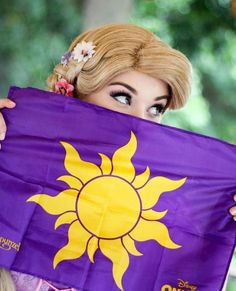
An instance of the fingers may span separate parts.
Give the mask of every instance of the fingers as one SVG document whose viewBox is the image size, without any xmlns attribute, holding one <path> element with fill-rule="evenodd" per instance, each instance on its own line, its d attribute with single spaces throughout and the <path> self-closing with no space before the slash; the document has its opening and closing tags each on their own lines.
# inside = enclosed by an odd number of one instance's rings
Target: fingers
<svg viewBox="0 0 236 291">
<path fill-rule="evenodd" d="M 6 130 L 6 126 L 5 122 L 1 113 L 0 114 L 0 142 L 5 139 Z M 1 142 L 0 144 L 0 150 L 1 148 Z"/>
<path fill-rule="evenodd" d="M 232 207 L 231 207 L 229 211 L 231 215 L 232 215 L 234 220 L 236 221 L 236 205 Z M 233 197 L 234 201 L 236 201 L 236 193 Z"/>
<path fill-rule="evenodd" d="M 14 108 L 16 104 L 15 102 L 7 98 L 2 98 L 4 99 L 0 99 L 0 109 L 5 108 Z"/>
<path fill-rule="evenodd" d="M 5 139 L 6 131 L 7 127 L 6 129 L 6 124 L 3 117 L 1 113 L 0 114 L 0 142 L 4 140 Z M 7 98 L 3 98 L 5 99 L 0 99 L 0 109 L 5 108 L 14 108 L 16 104 L 11 100 Z M 1 143 L 0 145 L 0 150 L 1 148 Z"/>
<path fill-rule="evenodd" d="M 6 129 L 6 125 L 3 117 L 1 113 L 0 114 L 0 140 L 3 140 L 5 137 Z"/>
</svg>

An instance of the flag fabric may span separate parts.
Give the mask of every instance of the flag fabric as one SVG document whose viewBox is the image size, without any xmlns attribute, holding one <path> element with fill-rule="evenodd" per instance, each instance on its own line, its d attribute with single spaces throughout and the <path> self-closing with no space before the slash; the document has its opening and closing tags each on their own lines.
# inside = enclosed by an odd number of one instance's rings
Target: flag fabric
<svg viewBox="0 0 236 291">
<path fill-rule="evenodd" d="M 110 110 L 72 98 L 32 88 L 22 88 L 12 87 L 8 96 L 18 104 L 14 109 L 4 109 L 3 113 L 8 129 L 0 154 L 0 266 L 16 271 L 30 274 L 82 290 L 90 291 L 132 290 L 153 291 L 198 291 L 221 290 L 229 267 L 235 244 L 236 224 L 227 210 L 234 205 L 232 197 L 236 192 L 236 146 L 217 139 L 175 128 L 157 124 Z"/>
</svg>

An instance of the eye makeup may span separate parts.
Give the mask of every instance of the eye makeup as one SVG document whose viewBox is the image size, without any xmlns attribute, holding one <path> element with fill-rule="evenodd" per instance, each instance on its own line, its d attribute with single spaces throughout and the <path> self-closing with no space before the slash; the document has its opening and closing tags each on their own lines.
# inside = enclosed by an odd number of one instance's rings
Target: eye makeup
<svg viewBox="0 0 236 291">
<path fill-rule="evenodd" d="M 155 117 L 157 117 L 163 114 L 165 110 L 165 106 L 162 104 L 155 104 L 148 109 L 149 114 Z"/>
<path fill-rule="evenodd" d="M 121 103 L 127 104 L 130 105 L 131 103 L 132 96 L 128 93 L 122 90 L 115 90 L 110 92 L 110 96 L 116 100 L 117 101 Z M 122 102 L 120 98 L 118 97 L 124 97 L 126 98 L 126 102 Z"/>
</svg>

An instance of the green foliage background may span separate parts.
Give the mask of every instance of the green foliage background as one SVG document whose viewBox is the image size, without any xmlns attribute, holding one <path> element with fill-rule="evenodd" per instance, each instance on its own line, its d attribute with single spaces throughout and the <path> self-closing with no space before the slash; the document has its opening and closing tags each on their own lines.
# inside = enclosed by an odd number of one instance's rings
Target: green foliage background
<svg viewBox="0 0 236 291">
<path fill-rule="evenodd" d="M 62 54 L 66 51 L 68 46 L 74 37 L 81 32 L 82 26 L 82 22 L 81 1 L 70 1 L 54 0 L 50 1 L 42 0 L 24 0 L 20 1 L 14 0 L 10 0 L 11 4 L 6 0 L 1 0 L 0 5 L 0 49 L 1 61 L 0 72 L 1 76 L 0 85 L 1 95 L 6 96 L 9 86 L 14 84 L 22 87 L 26 86 L 37 87 L 44 89 L 46 88 L 45 81 L 55 64 L 59 62 Z"/>
<path fill-rule="evenodd" d="M 232 143 L 236 143 L 236 32 L 236 19 L 232 17 L 229 0 L 134 0 L 134 7 L 132 15 L 126 20 L 150 29 L 171 45 L 185 53 L 190 59 L 193 65 L 193 89 L 191 97 L 185 108 L 176 112 L 168 112 L 164 118 L 165 123 L 222 139 Z M 24 0 L 20 1 L 14 0 L 1 0 L 0 5 L 0 92 L 1 97 L 7 96 L 8 89 L 11 84 L 23 87 L 29 86 L 45 89 L 45 81 L 55 64 L 59 62 L 61 56 L 66 50 L 73 38 L 83 30 L 83 0 L 54 0 L 50 1 L 42 0 Z M 233 281 L 229 283 L 234 286 Z"/>
</svg>

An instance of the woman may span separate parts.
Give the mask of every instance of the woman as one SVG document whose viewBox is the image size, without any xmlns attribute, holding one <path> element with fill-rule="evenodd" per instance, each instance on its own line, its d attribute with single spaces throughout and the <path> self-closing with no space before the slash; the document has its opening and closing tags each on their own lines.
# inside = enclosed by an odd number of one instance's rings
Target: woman
<svg viewBox="0 0 236 291">
<path fill-rule="evenodd" d="M 88 31 L 77 37 L 72 43 L 67 53 L 63 55 L 60 64 L 56 65 L 47 82 L 48 90 L 81 99 L 86 101 L 109 109 L 128 114 L 159 123 L 164 112 L 168 109 L 178 109 L 185 105 L 190 93 L 191 83 L 191 65 L 187 58 L 180 52 L 170 47 L 148 30 L 129 24 L 112 24 Z M 37 278 L 30 276 L 31 284 L 30 290 L 49 290 L 53 284 Z M 12 278 L 4 273 L 5 286 L 9 286 L 12 279 L 17 285 L 16 290 L 26 290 L 20 284 L 20 279 L 27 275 L 12 272 Z M 4 140 L 6 127 L 2 116 L 0 114 L 0 140 Z M 12 108 L 16 105 L 8 99 L 2 99 L 0 103 L 0 108 Z M 236 206 L 231 209 L 231 215 L 236 215 Z M 0 290 L 15 290 L 10 288 Z"/>
</svg>

